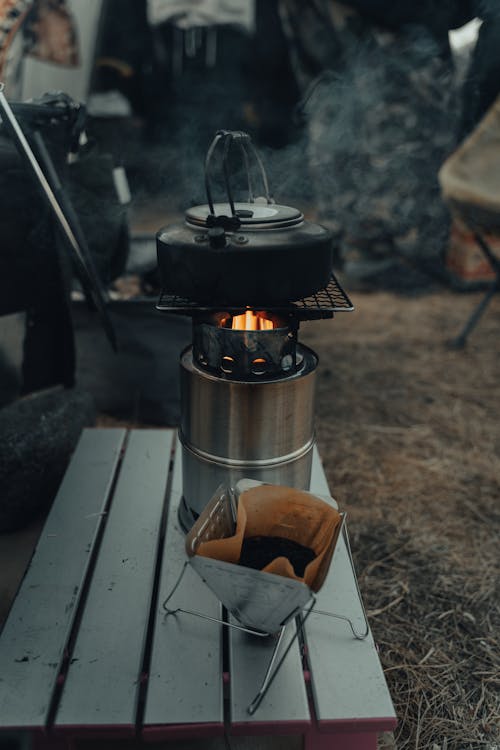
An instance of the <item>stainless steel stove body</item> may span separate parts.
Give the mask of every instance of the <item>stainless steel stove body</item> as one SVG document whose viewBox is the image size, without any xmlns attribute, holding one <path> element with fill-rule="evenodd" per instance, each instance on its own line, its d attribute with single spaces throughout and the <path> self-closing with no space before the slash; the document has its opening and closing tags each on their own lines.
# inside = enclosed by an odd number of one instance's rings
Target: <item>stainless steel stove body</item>
<svg viewBox="0 0 500 750">
<path fill-rule="evenodd" d="M 317 357 L 311 350 L 295 343 L 290 347 L 291 331 L 286 328 L 258 331 L 229 330 L 207 323 L 194 322 L 193 347 L 183 352 L 181 359 L 181 424 L 179 434 L 183 449 L 183 490 L 186 504 L 199 514 L 219 484 L 233 486 L 243 477 L 307 489 L 309 485 L 314 435 L 314 388 Z"/>
<path fill-rule="evenodd" d="M 312 350 L 299 342 L 297 337 L 300 320 L 333 318 L 335 312 L 352 310 L 352 304 L 333 275 L 328 286 L 312 297 L 257 312 L 230 307 L 223 311 L 170 295 L 163 294 L 158 303 L 158 310 L 190 315 L 193 321 L 193 343 L 182 352 L 180 361 L 181 379 L 181 420 L 179 435 L 183 453 L 183 504 L 181 515 L 183 526 L 189 528 L 220 484 L 233 487 L 242 477 L 309 490 L 314 439 L 314 405 L 315 381 L 318 357 Z M 263 326 L 255 331 L 234 326 Z"/>
</svg>

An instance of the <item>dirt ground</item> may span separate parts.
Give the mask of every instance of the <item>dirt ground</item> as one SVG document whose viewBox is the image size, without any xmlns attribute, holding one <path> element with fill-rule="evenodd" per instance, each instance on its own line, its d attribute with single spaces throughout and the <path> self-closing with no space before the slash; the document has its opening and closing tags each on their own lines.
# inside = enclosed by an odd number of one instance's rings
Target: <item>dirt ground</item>
<svg viewBox="0 0 500 750">
<path fill-rule="evenodd" d="M 317 436 L 331 490 L 341 508 L 348 512 L 349 529 L 358 572 L 373 631 L 399 719 L 396 741 L 397 749 L 461 750 L 480 748 L 495 750 L 500 746 L 499 566 L 500 496 L 500 345 L 500 296 L 496 297 L 463 351 L 451 351 L 445 342 L 457 333 L 481 295 L 441 292 L 410 298 L 386 293 L 352 294 L 355 312 L 338 314 L 334 320 L 303 324 L 300 339 L 314 348 L 320 356 L 317 399 Z"/>
</svg>

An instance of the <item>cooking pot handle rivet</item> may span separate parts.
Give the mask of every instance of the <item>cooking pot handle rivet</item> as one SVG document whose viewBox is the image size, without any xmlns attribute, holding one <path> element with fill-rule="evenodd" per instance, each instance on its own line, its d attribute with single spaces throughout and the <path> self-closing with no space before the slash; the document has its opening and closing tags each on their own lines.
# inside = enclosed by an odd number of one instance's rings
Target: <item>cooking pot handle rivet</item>
<svg viewBox="0 0 500 750">
<path fill-rule="evenodd" d="M 242 235 L 239 235 L 235 237 L 235 241 L 239 244 L 245 244 L 249 242 L 248 238 Z"/>
</svg>

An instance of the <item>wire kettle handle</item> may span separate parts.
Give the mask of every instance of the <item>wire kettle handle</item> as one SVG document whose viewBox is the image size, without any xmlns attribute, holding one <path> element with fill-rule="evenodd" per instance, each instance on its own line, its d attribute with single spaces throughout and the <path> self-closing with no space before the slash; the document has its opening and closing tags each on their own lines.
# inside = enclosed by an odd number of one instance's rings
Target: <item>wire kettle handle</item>
<svg viewBox="0 0 500 750">
<path fill-rule="evenodd" d="M 268 204 L 274 203 L 270 194 L 268 180 L 263 163 L 249 135 L 242 131 L 218 130 L 208 150 L 205 161 L 205 186 L 208 204 L 211 214 L 215 215 L 210 174 L 214 154 L 218 146 L 222 144 L 222 168 L 226 193 L 232 216 L 237 218 L 232 190 L 230 183 L 228 167 L 228 158 L 231 147 L 235 142 L 240 148 L 246 172 L 248 188 L 248 202 L 253 203 L 254 199 L 249 160 L 250 154 L 254 157 L 259 168 L 264 190 L 264 194 Z"/>
</svg>

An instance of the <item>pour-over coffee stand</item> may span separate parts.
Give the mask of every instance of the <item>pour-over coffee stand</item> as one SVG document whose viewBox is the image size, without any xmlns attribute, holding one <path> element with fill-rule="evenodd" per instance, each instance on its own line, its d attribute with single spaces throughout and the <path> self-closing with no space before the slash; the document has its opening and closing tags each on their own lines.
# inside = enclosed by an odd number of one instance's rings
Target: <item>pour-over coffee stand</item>
<svg viewBox="0 0 500 750">
<path fill-rule="evenodd" d="M 203 542 L 228 538 L 233 534 L 236 524 L 237 507 L 241 494 L 255 487 L 265 488 L 262 482 L 244 479 L 238 482 L 234 488 L 219 487 L 186 537 L 186 551 L 188 556 L 172 589 L 162 604 L 167 616 L 184 614 L 215 621 L 226 627 L 239 630 L 253 636 L 274 638 L 275 644 L 262 684 L 247 709 L 250 715 L 255 713 L 295 641 L 303 631 L 303 626 L 313 610 L 318 614 L 348 622 L 354 638 L 362 641 L 368 636 L 369 627 L 361 596 L 358 588 L 365 626 L 361 632 L 357 630 L 351 619 L 345 615 L 315 610 L 317 600 L 315 594 L 304 582 L 220 560 L 197 554 Z M 225 620 L 210 617 L 200 612 L 180 607 L 174 608 L 171 602 L 184 577 L 189 564 L 219 599 L 228 616 Z M 341 513 L 328 545 L 330 568 L 338 538 L 342 535 L 357 588 L 357 583 L 345 519 L 346 513 Z M 281 649 L 286 628 L 292 620 L 296 620 L 296 629 L 285 650 Z M 337 506 L 331 497 L 324 500 L 331 506 Z"/>
</svg>

